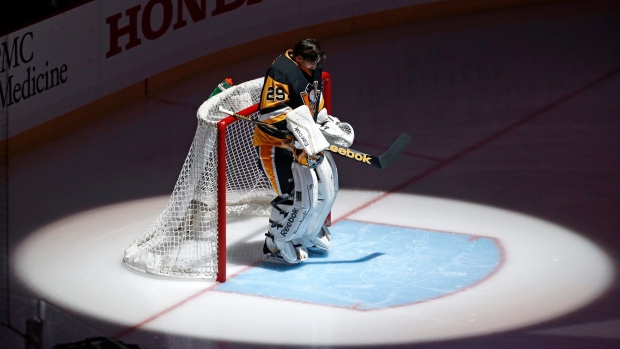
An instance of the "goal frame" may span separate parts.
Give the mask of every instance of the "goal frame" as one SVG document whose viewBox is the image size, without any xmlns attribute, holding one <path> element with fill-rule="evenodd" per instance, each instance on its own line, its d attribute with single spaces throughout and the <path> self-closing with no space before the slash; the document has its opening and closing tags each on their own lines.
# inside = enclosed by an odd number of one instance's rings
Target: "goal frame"
<svg viewBox="0 0 620 349">
<path fill-rule="evenodd" d="M 218 155 L 217 159 L 217 186 L 218 190 L 217 197 L 218 201 L 217 214 L 218 239 L 217 258 L 217 270 L 216 281 L 223 283 L 227 280 L 226 267 L 227 260 L 226 256 L 227 252 L 226 247 L 226 220 L 227 216 L 226 207 L 226 128 L 235 122 L 245 122 L 232 116 L 228 116 L 217 123 L 217 151 Z M 322 94 L 324 101 L 324 106 L 329 114 L 332 114 L 331 92 L 332 88 L 331 83 L 331 75 L 327 72 L 323 72 L 321 77 L 323 84 L 323 89 Z M 239 114 L 245 116 L 258 112 L 259 108 L 259 104 L 255 104 L 245 109 L 237 112 Z M 331 219 L 331 213 L 327 220 L 328 226 Z"/>
</svg>

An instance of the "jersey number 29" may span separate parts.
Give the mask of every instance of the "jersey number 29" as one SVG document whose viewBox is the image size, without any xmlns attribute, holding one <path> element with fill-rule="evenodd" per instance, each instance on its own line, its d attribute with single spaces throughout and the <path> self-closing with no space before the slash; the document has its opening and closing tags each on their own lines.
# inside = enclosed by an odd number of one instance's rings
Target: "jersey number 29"
<svg viewBox="0 0 620 349">
<path fill-rule="evenodd" d="M 265 100 L 272 101 L 282 102 L 286 100 L 286 94 L 283 88 L 282 88 L 278 86 L 270 86 L 272 87 L 268 87 L 266 98 L 267 99 Z"/>
</svg>

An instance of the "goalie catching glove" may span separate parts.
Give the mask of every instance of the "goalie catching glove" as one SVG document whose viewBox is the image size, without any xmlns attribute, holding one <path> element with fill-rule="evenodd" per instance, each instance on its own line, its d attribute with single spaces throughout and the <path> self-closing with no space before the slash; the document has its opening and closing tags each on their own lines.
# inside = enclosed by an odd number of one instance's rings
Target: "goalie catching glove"
<svg viewBox="0 0 620 349">
<path fill-rule="evenodd" d="M 328 114 L 325 108 L 318 112 L 317 123 L 321 132 L 329 144 L 345 148 L 349 148 L 353 144 L 354 136 L 354 131 L 351 125 L 341 121 L 337 118 Z"/>
</svg>

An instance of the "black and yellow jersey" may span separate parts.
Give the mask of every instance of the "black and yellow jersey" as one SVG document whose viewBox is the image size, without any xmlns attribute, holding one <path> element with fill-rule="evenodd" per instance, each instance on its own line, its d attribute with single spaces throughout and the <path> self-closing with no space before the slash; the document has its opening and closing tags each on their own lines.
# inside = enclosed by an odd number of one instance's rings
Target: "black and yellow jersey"
<svg viewBox="0 0 620 349">
<path fill-rule="evenodd" d="M 313 81 L 312 73 L 305 68 L 298 65 L 292 58 L 292 49 L 275 59 L 265 76 L 264 83 L 261 95 L 259 108 L 261 113 L 260 120 L 266 123 L 271 124 L 286 132 L 286 113 L 302 105 L 306 104 L 314 115 L 316 90 L 319 83 Z M 267 145 L 287 147 L 288 141 L 285 135 L 270 130 L 265 127 L 255 126 L 253 142 L 254 146 Z M 323 99 L 321 98 L 319 105 L 319 110 L 323 108 Z"/>
</svg>

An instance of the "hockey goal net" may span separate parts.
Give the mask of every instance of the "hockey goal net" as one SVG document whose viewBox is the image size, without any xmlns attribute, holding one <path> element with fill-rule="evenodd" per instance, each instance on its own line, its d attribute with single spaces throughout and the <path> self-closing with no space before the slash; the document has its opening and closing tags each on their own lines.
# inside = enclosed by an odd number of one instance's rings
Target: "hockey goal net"
<svg viewBox="0 0 620 349">
<path fill-rule="evenodd" d="M 148 274 L 170 278 L 193 279 L 215 279 L 221 282 L 226 281 L 226 216 L 231 215 L 269 215 L 271 201 L 275 196 L 269 181 L 257 164 L 258 158 L 252 143 L 254 124 L 246 121 L 240 121 L 219 111 L 220 106 L 253 119 L 258 119 L 258 104 L 264 78 L 258 78 L 229 88 L 205 101 L 197 111 L 198 123 L 197 130 L 167 206 L 145 233 L 134 241 L 125 251 L 123 261 L 130 268 Z M 329 74 L 323 73 L 325 101 L 329 111 Z M 268 223 L 265 219 L 265 230 Z"/>
</svg>

